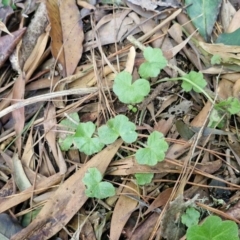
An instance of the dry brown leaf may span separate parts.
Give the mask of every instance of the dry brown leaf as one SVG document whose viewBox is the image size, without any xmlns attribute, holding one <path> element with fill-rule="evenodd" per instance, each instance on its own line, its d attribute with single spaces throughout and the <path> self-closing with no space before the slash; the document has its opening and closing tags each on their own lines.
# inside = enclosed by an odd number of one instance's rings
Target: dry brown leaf
<svg viewBox="0 0 240 240">
<path fill-rule="evenodd" d="M 6 60 L 7 60 L 14 50 L 16 46 L 21 39 L 26 30 L 26 28 L 22 28 L 22 29 L 16 31 L 11 34 L 15 37 L 13 37 L 9 35 L 6 35 L 0 38 L 0 51 L 1 55 L 0 62 L 0 67 L 2 67 Z"/>
<path fill-rule="evenodd" d="M 221 79 L 221 80 L 218 86 L 218 94 L 221 100 L 222 99 L 227 99 L 228 97 L 232 97 L 233 95 L 233 89 L 234 83 L 226 79 Z"/>
<path fill-rule="evenodd" d="M 160 193 L 159 194 L 157 197 L 151 204 L 148 208 L 146 212 L 144 212 L 144 216 L 145 215 L 157 208 L 164 206 L 168 201 L 169 198 L 172 192 L 173 188 L 169 188 L 165 190 Z"/>
<path fill-rule="evenodd" d="M 22 43 L 19 55 L 20 56 L 19 60 L 20 62 L 19 64 L 21 69 L 22 69 L 25 62 L 28 58 L 32 52 L 37 42 L 39 36 L 44 32 L 48 22 L 47 17 L 47 13 L 45 3 L 41 2 L 38 7 L 38 8 L 35 13 L 33 18 L 32 19 L 22 40 Z"/>
<path fill-rule="evenodd" d="M 89 167 L 97 167 L 99 171 L 103 174 L 122 143 L 123 142 L 119 140 L 112 144 L 107 147 L 102 151 L 96 155 L 74 174 L 70 177 L 62 184 L 59 187 L 52 198 L 45 204 L 41 211 L 33 222 L 20 232 L 13 236 L 11 240 L 29 239 L 27 238 L 38 239 L 47 239 L 51 237 L 64 227 L 82 206 L 88 198 L 85 193 L 85 187 L 82 180 Z M 43 237 L 43 231 L 44 233 L 44 238 Z"/>
<path fill-rule="evenodd" d="M 82 55 L 82 43 L 84 39 L 84 35 L 82 27 L 82 23 L 80 13 L 75 0 L 60 0 L 59 3 L 60 18 L 61 20 L 63 39 L 63 44 L 64 52 L 66 67 L 66 72 L 67 76 L 69 76 L 73 74 Z"/>
<path fill-rule="evenodd" d="M 47 29 L 47 31 L 40 35 L 35 46 L 30 55 L 27 59 L 23 67 L 23 70 L 26 74 L 26 81 L 28 81 L 38 66 L 41 58 L 43 55 L 46 48 L 49 36 L 49 29 Z"/>
<path fill-rule="evenodd" d="M 134 22 L 131 18 L 127 16 L 129 14 L 130 10 L 126 10 L 122 11 L 119 11 L 114 14 L 115 15 L 111 14 L 105 16 L 99 21 L 94 30 L 95 31 L 92 30 L 87 32 L 85 38 L 86 44 L 84 44 L 84 50 L 86 51 L 99 45 L 95 39 L 93 41 L 93 35 L 95 38 L 95 33 L 93 32 L 97 31 L 98 33 L 98 40 L 102 46 L 123 40 L 122 38 L 128 31 L 132 29 L 133 26 L 135 26 Z M 134 34 L 140 31 L 140 29 L 136 28 L 132 34 Z M 115 29 L 114 31 L 113 33 L 113 29 Z"/>
<path fill-rule="evenodd" d="M 56 111 L 55 107 L 51 104 L 49 104 L 45 109 L 44 113 L 45 117 L 44 126 L 45 138 L 47 141 L 50 149 L 59 168 L 59 162 L 57 149 L 56 144 L 56 129 L 57 124 L 56 117 Z M 62 171 L 59 171 L 63 174 L 65 174 L 61 172 Z"/>
<path fill-rule="evenodd" d="M 61 75 L 65 77 L 66 77 L 66 69 L 65 58 L 63 48 L 63 38 L 61 22 L 60 17 L 60 13 L 58 4 L 58 0 L 47 0 L 45 1 L 48 14 L 48 18 L 51 25 L 50 35 L 51 39 L 51 51 L 53 56 L 62 67 L 62 71 Z"/>
<path fill-rule="evenodd" d="M 129 235 L 132 237 L 129 239 L 134 240 L 138 240 L 143 239 L 141 240 L 150 239 L 151 235 L 154 230 L 156 223 L 157 222 L 159 217 L 159 213 L 153 213 L 139 225 L 132 235 Z"/>
<path fill-rule="evenodd" d="M 221 12 L 219 15 L 221 20 L 221 23 L 223 27 L 223 32 L 229 32 L 227 31 L 230 23 L 233 17 L 236 12 L 235 8 L 232 5 L 229 1 L 222 1 Z M 231 32 L 231 29 L 230 30 Z"/>
<path fill-rule="evenodd" d="M 25 121 L 24 107 L 17 109 L 12 112 L 12 116 L 14 120 L 14 128 L 17 136 L 16 143 L 18 151 L 18 155 L 21 156 L 22 146 L 22 140 L 21 135 L 24 127 Z M 24 99 L 25 87 L 25 79 L 23 75 L 24 74 L 22 74 L 18 76 L 13 87 L 13 94 L 12 99 L 13 97 L 12 104 L 13 104 L 19 101 L 20 100 Z"/>
<path fill-rule="evenodd" d="M 14 37 L 8 30 L 4 23 L 1 21 L 0 22 L 0 31 L 2 31 L 8 34 L 12 37 Z"/>
<path fill-rule="evenodd" d="M 234 15 L 228 27 L 227 32 L 229 33 L 233 32 L 239 28 L 240 28 L 240 10 L 238 10 Z"/>
<path fill-rule="evenodd" d="M 21 158 L 22 160 L 23 165 L 24 165 L 30 168 L 31 169 L 33 169 L 33 163 L 32 159 L 35 153 L 33 147 L 33 142 L 32 133 L 33 135 L 32 130 L 33 129 L 32 127 L 28 137 L 27 141 L 24 148 L 24 151 Z"/>
<path fill-rule="evenodd" d="M 131 195 L 136 195 L 136 192 L 138 192 L 138 188 L 137 185 L 132 182 L 128 182 L 124 188 L 123 189 L 122 193 L 119 198 L 114 209 L 111 221 L 110 232 L 110 239 L 113 240 L 117 240 L 119 239 L 123 229 L 130 216 L 132 212 L 136 207 L 138 203 L 138 201 L 126 196 L 126 194 Z"/>
<path fill-rule="evenodd" d="M 240 99 L 240 79 L 238 79 L 235 83 L 233 87 L 233 97 L 238 98 L 236 99 Z"/>
<path fill-rule="evenodd" d="M 125 71 L 129 72 L 131 75 L 132 73 L 135 62 L 136 52 L 134 47 L 132 46 L 129 50 L 129 52 L 126 64 Z"/>
<path fill-rule="evenodd" d="M 59 183 L 62 180 L 63 176 L 59 173 L 56 174 L 50 177 L 45 180 L 43 180 L 38 183 L 37 183 L 35 187 L 31 187 L 18 194 L 13 195 L 6 198 L 4 197 L 0 197 L 0 213 L 5 211 L 25 201 L 31 197 L 33 193 L 34 190 L 36 194 L 37 193 L 40 193 L 45 191 L 50 187 L 54 185 Z"/>
</svg>

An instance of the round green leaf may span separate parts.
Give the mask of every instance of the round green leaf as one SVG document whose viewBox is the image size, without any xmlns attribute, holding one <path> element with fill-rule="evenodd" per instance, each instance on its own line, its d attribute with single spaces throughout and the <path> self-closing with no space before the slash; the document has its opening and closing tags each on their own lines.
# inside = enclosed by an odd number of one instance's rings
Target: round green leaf
<svg viewBox="0 0 240 240">
<path fill-rule="evenodd" d="M 119 73 L 116 77 L 114 81 L 113 88 L 114 93 L 116 94 L 121 102 L 128 104 L 135 104 L 140 102 L 143 101 L 144 97 L 150 92 L 150 85 L 148 81 L 144 79 L 139 79 L 132 83 L 132 78 L 131 74 L 125 71 Z"/>
<path fill-rule="evenodd" d="M 137 182 L 138 183 L 136 184 L 143 185 L 151 183 L 152 179 L 154 175 L 153 173 L 136 173 L 135 175 Z"/>
</svg>

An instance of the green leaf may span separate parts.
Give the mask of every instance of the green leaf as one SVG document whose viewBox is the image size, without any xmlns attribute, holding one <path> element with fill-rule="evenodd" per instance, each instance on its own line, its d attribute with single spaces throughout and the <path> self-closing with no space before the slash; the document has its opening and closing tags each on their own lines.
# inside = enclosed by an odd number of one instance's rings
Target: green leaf
<svg viewBox="0 0 240 240">
<path fill-rule="evenodd" d="M 240 28 L 239 28 L 233 32 L 229 33 L 224 33 L 220 34 L 216 41 L 216 43 L 221 43 L 225 45 L 239 46 L 240 44 Z"/>
<path fill-rule="evenodd" d="M 86 122 L 88 123 L 80 123 L 77 128 L 73 141 L 76 146 L 79 150 L 87 155 L 91 155 L 100 151 L 104 146 L 104 145 L 100 140 L 98 137 L 92 137 L 92 136 L 95 131 L 96 126 L 91 122 Z"/>
<path fill-rule="evenodd" d="M 108 120 L 107 124 L 102 126 L 98 129 L 98 133 L 99 137 L 103 143 L 107 144 L 111 144 L 112 143 L 120 136 L 127 143 L 131 143 L 137 140 L 136 126 L 134 123 L 130 122 L 128 118 L 123 115 L 119 115 L 114 118 Z"/>
<path fill-rule="evenodd" d="M 234 114 L 236 114 L 240 112 L 240 101 L 236 98 L 230 97 L 226 100 L 224 100 L 215 105 L 215 109 L 219 110 L 223 110 L 223 112 L 226 111 L 233 115 Z"/>
<path fill-rule="evenodd" d="M 202 225 L 196 225 L 189 228 L 188 228 L 186 236 L 187 236 L 187 240 L 235 240 L 239 240 L 238 233 L 238 228 L 236 223 L 232 221 L 226 220 L 228 221 L 222 221 L 220 217 L 216 216 L 209 216 L 207 218 Z"/>
<path fill-rule="evenodd" d="M 74 135 L 68 135 L 64 138 L 60 138 L 58 142 L 59 142 L 60 147 L 62 151 L 68 151 L 71 147 L 73 143 Z"/>
<path fill-rule="evenodd" d="M 135 177 L 137 181 L 138 186 L 139 185 L 143 185 L 151 183 L 152 179 L 154 175 L 153 173 L 137 173 L 136 172 Z"/>
<path fill-rule="evenodd" d="M 128 104 L 135 104 L 143 101 L 144 97 L 150 92 L 150 85 L 148 81 L 144 79 L 139 79 L 133 82 L 132 84 L 132 77 L 130 73 L 125 71 L 119 73 L 116 77 L 114 81 L 113 88 L 114 93 L 116 94 L 121 102 Z"/>
<path fill-rule="evenodd" d="M 205 0 L 185 0 L 185 6 L 189 5 L 191 6 L 187 7 L 187 12 L 193 23 L 196 28 L 199 29 L 199 33 L 203 36 L 206 41 L 209 41 L 215 22 L 219 13 L 220 5 L 221 7 L 222 0 L 211 0 L 213 1 Z"/>
<path fill-rule="evenodd" d="M 41 210 L 42 208 L 43 207 L 39 207 L 25 214 L 22 219 L 21 224 L 23 227 L 27 227 L 37 216 Z"/>
<path fill-rule="evenodd" d="M 221 56 L 217 54 L 215 55 L 213 55 L 211 59 L 211 64 L 213 65 L 222 63 L 221 62 Z"/>
<path fill-rule="evenodd" d="M 100 172 L 97 168 L 89 168 L 88 171 L 83 178 L 83 182 L 86 186 L 87 187 L 86 191 L 86 195 L 89 197 L 101 199 L 116 195 L 115 194 L 115 189 L 113 185 L 111 183 L 107 182 L 102 182 L 102 176 Z"/>
<path fill-rule="evenodd" d="M 168 145 L 164 138 L 162 133 L 155 131 L 149 135 L 147 142 L 147 147 L 137 150 L 136 155 L 136 159 L 139 164 L 145 164 L 150 166 L 154 166 L 155 165 L 159 162 L 164 160 L 165 156 L 165 152 L 167 151 L 168 147 Z"/>
<path fill-rule="evenodd" d="M 224 119 L 222 117 L 224 113 L 223 111 L 215 109 L 213 109 L 210 115 L 209 120 L 208 127 L 212 128 L 216 128 L 217 127 L 221 129 L 224 127 L 225 123 Z"/>
<path fill-rule="evenodd" d="M 75 132 L 77 128 L 80 121 L 79 117 L 77 113 L 72 113 L 68 115 L 68 118 L 64 119 L 60 122 L 60 126 L 64 126 L 64 129 L 62 130 L 68 131 Z M 59 140 L 58 140 L 60 147 L 62 151 L 68 151 L 71 147 L 73 143 L 73 138 L 74 134 L 68 133 L 63 133 L 65 134 L 61 134 Z"/>
<path fill-rule="evenodd" d="M 201 93 L 203 89 L 204 89 L 207 84 L 206 80 L 203 78 L 203 74 L 199 72 L 191 71 L 190 73 L 183 76 L 183 78 L 184 78 L 188 79 L 191 83 L 187 82 L 188 81 L 183 81 L 181 87 L 187 92 L 191 91 L 193 89 L 195 92 L 200 93 Z M 192 82 L 193 83 L 199 87 L 200 89 L 197 88 L 191 84 Z"/>
<path fill-rule="evenodd" d="M 199 221 L 200 215 L 199 211 L 198 211 L 194 208 L 193 207 L 189 207 L 188 209 L 187 207 L 186 213 L 184 213 L 181 217 L 181 222 L 187 226 L 188 228 L 192 226 L 197 225 Z"/>
<path fill-rule="evenodd" d="M 157 48 L 146 47 L 144 50 L 143 54 L 146 60 L 146 62 L 140 65 L 139 69 L 139 73 L 141 77 L 146 78 L 146 79 L 150 77 L 157 77 L 162 69 L 167 65 L 167 61 L 165 57 L 163 55 L 161 49 Z"/>
<path fill-rule="evenodd" d="M 96 168 L 89 168 L 87 174 L 86 172 L 82 180 L 84 184 L 89 187 L 93 186 L 102 181 L 103 178 L 101 172 Z"/>
<path fill-rule="evenodd" d="M 71 131 L 72 129 L 72 131 L 77 129 L 77 127 L 80 122 L 80 121 L 79 117 L 77 113 L 72 113 L 67 116 L 70 118 L 67 118 L 61 121 L 60 124 L 61 125 L 67 127 L 67 130 Z"/>
</svg>

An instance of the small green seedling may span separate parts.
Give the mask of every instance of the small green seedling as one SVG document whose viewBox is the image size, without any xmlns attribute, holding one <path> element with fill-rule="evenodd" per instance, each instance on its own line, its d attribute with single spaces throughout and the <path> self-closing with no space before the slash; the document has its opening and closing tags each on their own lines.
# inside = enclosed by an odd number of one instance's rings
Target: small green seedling
<svg viewBox="0 0 240 240">
<path fill-rule="evenodd" d="M 136 113 L 138 109 L 132 105 L 128 105 L 128 109 L 134 113 Z"/>
<path fill-rule="evenodd" d="M 161 49 L 157 48 L 146 47 L 143 52 L 144 57 L 146 61 L 147 62 L 142 63 L 139 68 L 139 73 L 142 78 L 147 79 L 151 77 L 157 77 L 162 69 L 167 66 L 167 61 L 165 57 L 163 55 Z"/>
<path fill-rule="evenodd" d="M 214 108 L 221 111 L 226 112 L 227 112 L 231 115 L 236 114 L 240 112 L 240 102 L 237 98 L 229 97 L 227 100 L 223 100 L 217 104 L 215 104 Z"/>
<path fill-rule="evenodd" d="M 60 126 L 63 126 L 63 128 L 66 132 L 64 135 L 63 133 L 59 139 L 59 143 L 60 147 L 63 151 L 66 151 L 70 149 L 73 143 L 73 137 L 80 121 L 79 117 L 77 113 L 71 113 L 73 114 L 69 114 L 68 118 L 65 119 L 60 122 Z M 68 132 L 70 133 L 67 133 Z"/>
<path fill-rule="evenodd" d="M 98 152 L 104 147 L 104 143 L 102 143 L 98 137 L 92 137 L 95 132 L 96 126 L 91 122 L 84 123 L 80 123 L 80 121 L 79 117 L 77 113 L 72 113 L 74 114 L 69 114 L 68 118 L 65 119 L 60 122 L 60 125 L 65 127 L 64 129 L 65 131 L 69 131 L 69 133 L 63 134 L 65 135 L 59 138 L 59 142 L 60 146 L 63 151 L 66 151 L 70 149 L 73 144 L 75 146 L 74 147 L 79 149 L 79 150 L 87 155 L 91 155 Z"/>
<path fill-rule="evenodd" d="M 135 176 L 136 180 L 138 185 L 143 185 L 151 183 L 152 179 L 154 175 L 153 173 L 136 173 Z"/>
<path fill-rule="evenodd" d="M 87 155 L 91 155 L 100 151 L 104 147 L 104 143 L 102 143 L 99 137 L 93 137 L 94 132 L 95 134 L 96 126 L 91 122 L 87 122 L 85 123 L 79 123 L 78 128 L 77 126 L 76 132 L 73 138 L 73 142 L 74 144 L 79 150 Z"/>
<path fill-rule="evenodd" d="M 155 131 L 149 135 L 147 142 L 147 146 L 145 148 L 141 148 L 137 150 L 136 155 L 136 159 L 139 164 L 143 164 L 147 165 L 152 166 L 156 165 L 157 163 L 164 160 L 165 156 L 165 152 L 167 151 L 168 147 L 168 145 L 164 138 L 163 134 L 159 132 Z"/>
<path fill-rule="evenodd" d="M 210 116 L 210 120 L 208 126 L 211 127 L 215 128 L 216 127 L 220 128 L 220 129 L 224 127 L 227 121 L 231 116 L 240 112 L 240 101 L 236 98 L 230 97 L 226 100 L 223 100 L 215 105 L 213 110 L 212 111 Z"/>
<path fill-rule="evenodd" d="M 221 56 L 217 54 L 215 55 L 213 55 L 211 59 L 211 64 L 213 65 L 217 64 L 221 64 Z"/>
<path fill-rule="evenodd" d="M 190 73 L 185 75 L 182 77 L 183 81 L 181 87 L 182 87 L 184 91 L 188 92 L 192 90 L 193 90 L 198 93 L 200 93 L 204 91 L 202 90 L 206 87 L 207 83 L 205 79 L 203 78 L 203 74 L 199 72 L 191 71 Z M 187 78 L 190 81 L 186 81 Z"/>
<path fill-rule="evenodd" d="M 187 208 L 185 213 L 181 216 L 181 222 L 187 226 L 188 228 L 192 226 L 197 225 L 199 221 L 200 215 L 199 211 L 197 211 L 194 207 L 191 207 Z"/>
<path fill-rule="evenodd" d="M 144 97 L 148 95 L 150 91 L 150 86 L 149 82 L 145 79 L 139 79 L 135 81 L 132 84 L 132 76 L 129 72 L 123 71 L 116 76 L 113 86 L 113 91 L 118 97 L 121 102 L 128 104 L 134 104 L 139 103 L 143 101 Z"/>
<path fill-rule="evenodd" d="M 114 186 L 110 183 L 108 182 L 102 181 L 102 177 L 103 178 L 100 171 L 96 168 L 89 168 L 87 173 L 86 171 L 82 181 L 86 186 L 87 187 L 86 192 L 85 190 L 87 196 L 93 198 L 102 199 L 116 195 L 115 194 L 115 190 Z"/>
<path fill-rule="evenodd" d="M 187 240 L 235 240 L 239 240 L 238 233 L 238 228 L 236 223 L 232 221 L 226 220 L 227 221 L 222 221 L 220 217 L 216 216 L 208 216 L 202 225 L 195 225 L 188 228 L 186 236 L 187 236 Z"/>
<path fill-rule="evenodd" d="M 127 143 L 133 143 L 137 139 L 136 126 L 134 123 L 130 122 L 128 118 L 123 115 L 119 115 L 114 118 L 108 120 L 107 124 L 102 126 L 98 128 L 98 134 L 102 142 L 106 144 L 110 144 L 116 141 L 116 140 L 119 136 Z"/>
</svg>

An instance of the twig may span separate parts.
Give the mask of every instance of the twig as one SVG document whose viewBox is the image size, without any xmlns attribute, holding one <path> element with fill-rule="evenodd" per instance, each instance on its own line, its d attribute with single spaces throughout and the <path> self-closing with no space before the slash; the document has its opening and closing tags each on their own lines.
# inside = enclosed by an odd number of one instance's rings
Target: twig
<svg viewBox="0 0 240 240">
<path fill-rule="evenodd" d="M 0 112 L 0 118 L 15 110 L 28 105 L 38 102 L 48 100 L 52 98 L 61 97 L 61 96 L 74 95 L 74 94 L 82 96 L 88 94 L 93 93 L 98 91 L 98 89 L 97 87 L 93 87 L 91 88 L 72 89 L 62 91 L 54 92 L 49 93 L 38 96 L 37 96 L 23 100 L 8 107 L 1 111 Z"/>
</svg>

